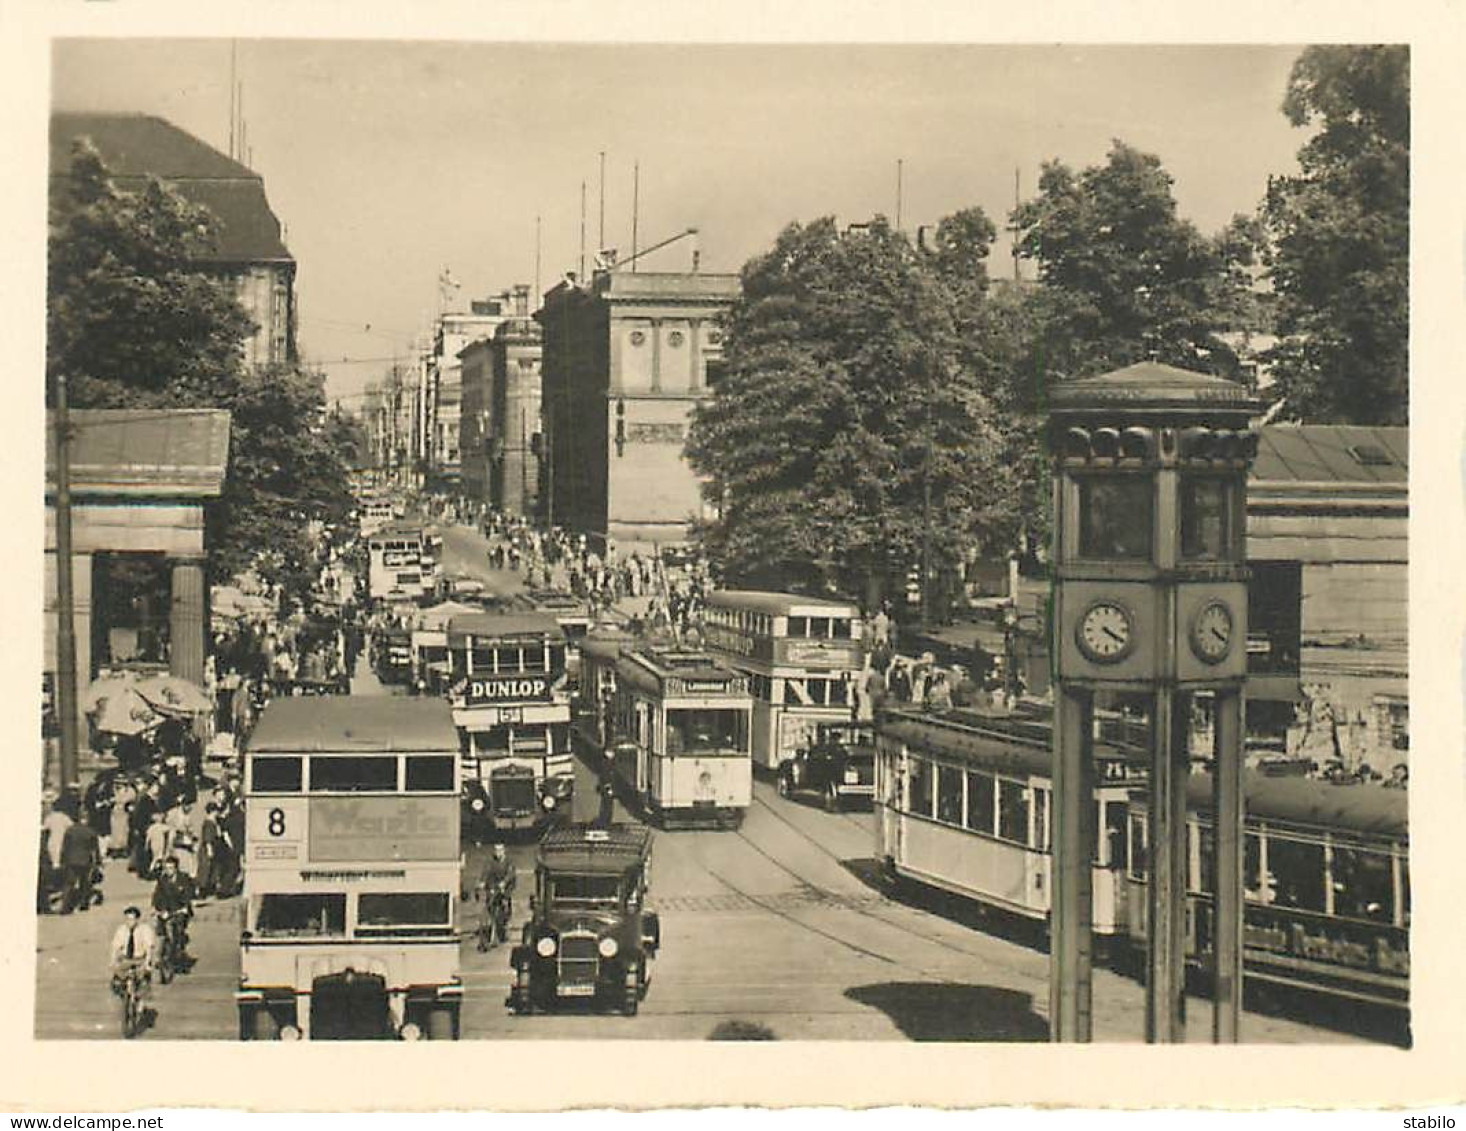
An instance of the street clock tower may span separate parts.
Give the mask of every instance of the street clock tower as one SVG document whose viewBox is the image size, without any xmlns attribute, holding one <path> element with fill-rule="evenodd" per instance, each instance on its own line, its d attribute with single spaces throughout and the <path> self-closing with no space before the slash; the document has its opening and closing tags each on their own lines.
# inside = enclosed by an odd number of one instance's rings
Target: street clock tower
<svg viewBox="0 0 1466 1131">
<path fill-rule="evenodd" d="M 1212 770 L 1217 830 L 1214 950 L 1218 987 L 1213 1039 L 1235 1041 L 1241 989 L 1241 784 L 1243 688 L 1246 672 L 1245 496 L 1248 469 L 1258 444 L 1248 420 L 1261 407 L 1243 386 L 1230 381 L 1149 362 L 1057 386 L 1051 396 L 1049 443 L 1054 474 L 1054 593 L 1052 645 L 1055 659 L 1053 944 L 1051 951 L 1051 1030 L 1056 1041 L 1088 1041 L 1091 1033 L 1091 872 L 1095 839 L 1092 748 L 1095 694 L 1126 691 L 1147 702 L 1151 734 L 1147 931 L 1149 940 L 1146 1037 L 1153 1041 L 1183 1040 L 1186 785 L 1191 697 L 1203 689 L 1215 699 L 1215 758 Z"/>
</svg>

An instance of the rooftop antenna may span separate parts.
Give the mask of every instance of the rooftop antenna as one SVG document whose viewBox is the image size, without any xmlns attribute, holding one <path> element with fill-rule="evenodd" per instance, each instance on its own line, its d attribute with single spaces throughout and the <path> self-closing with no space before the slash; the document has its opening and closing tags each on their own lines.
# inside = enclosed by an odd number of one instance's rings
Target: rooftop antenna
<svg viewBox="0 0 1466 1131">
<path fill-rule="evenodd" d="M 585 276 L 585 251 L 586 229 L 586 183 L 583 179 L 580 186 L 581 207 L 580 215 L 579 273 L 578 278 L 582 280 Z"/>
<path fill-rule="evenodd" d="M 639 160 L 634 162 L 633 183 L 632 248 L 631 264 L 633 273 L 636 273 L 636 260 L 638 256 L 639 191 Z"/>
<path fill-rule="evenodd" d="M 895 227 L 898 232 L 901 230 L 902 218 L 903 159 L 897 159 L 897 166 L 896 195 Z"/>
<path fill-rule="evenodd" d="M 535 301 L 539 302 L 541 295 L 540 287 L 541 283 L 541 218 L 538 214 L 535 219 L 535 266 L 534 271 L 535 293 Z"/>
<path fill-rule="evenodd" d="M 599 208 L 598 237 L 597 248 L 605 248 L 605 151 L 599 151 Z"/>
<path fill-rule="evenodd" d="M 230 71 L 229 147 L 229 155 L 232 160 L 236 155 L 236 131 L 237 55 L 237 40 L 231 40 Z"/>
</svg>

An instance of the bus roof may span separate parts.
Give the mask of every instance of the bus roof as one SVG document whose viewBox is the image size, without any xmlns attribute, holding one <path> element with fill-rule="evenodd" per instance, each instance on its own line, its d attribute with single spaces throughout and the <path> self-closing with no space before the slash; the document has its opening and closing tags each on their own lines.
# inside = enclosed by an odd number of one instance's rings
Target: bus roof
<svg viewBox="0 0 1466 1131">
<path fill-rule="evenodd" d="M 538 852 L 538 862 L 557 871 L 572 873 L 606 873 L 619 874 L 641 863 L 649 855 L 652 833 L 645 826 L 614 824 L 604 829 L 581 826 L 552 830 L 542 839 Z"/>
<path fill-rule="evenodd" d="M 456 616 L 450 619 L 447 627 L 451 637 L 460 637 L 469 635 L 489 637 L 550 636 L 563 639 L 564 633 L 555 617 L 537 612 L 486 612 Z"/>
<path fill-rule="evenodd" d="M 1405 839 L 1408 835 L 1408 791 L 1371 784 L 1338 784 L 1314 778 L 1281 778 L 1249 771 L 1244 774 L 1245 813 L 1249 819 L 1280 822 L 1295 826 L 1345 831 L 1394 839 Z M 1192 773 L 1187 780 L 1188 809 L 1200 812 L 1212 811 L 1212 775 Z"/>
<path fill-rule="evenodd" d="M 708 606 L 760 613 L 775 616 L 857 616 L 860 610 L 851 602 L 765 591 L 724 590 L 711 593 L 707 599 Z"/>
<path fill-rule="evenodd" d="M 617 665 L 618 673 L 632 683 L 655 683 L 658 687 L 667 679 L 729 682 L 745 678 L 741 674 L 722 664 L 709 653 L 699 651 L 660 649 L 645 645 L 624 649 Z"/>
<path fill-rule="evenodd" d="M 249 753 L 295 753 L 448 751 L 457 753 L 459 741 L 448 702 L 439 699 L 380 696 L 277 697 L 267 705 L 249 740 Z"/>
</svg>

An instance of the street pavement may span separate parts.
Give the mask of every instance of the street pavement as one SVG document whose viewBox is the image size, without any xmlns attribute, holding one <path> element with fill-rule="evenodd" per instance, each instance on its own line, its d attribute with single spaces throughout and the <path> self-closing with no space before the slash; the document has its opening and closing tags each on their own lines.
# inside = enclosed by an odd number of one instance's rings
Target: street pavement
<svg viewBox="0 0 1466 1131">
<path fill-rule="evenodd" d="M 663 946 L 651 967 L 651 988 L 636 1018 L 582 1011 L 515 1017 L 504 1007 L 510 976 L 507 945 L 479 954 L 472 937 L 479 905 L 464 904 L 462 963 L 466 992 L 461 1028 L 464 1039 L 705 1039 L 726 1025 L 780 1039 L 1003 1041 L 1046 1041 L 1048 959 L 1029 933 L 938 898 L 895 899 L 878 884 L 871 813 L 827 813 L 816 806 L 778 797 L 771 784 L 760 779 L 741 830 L 656 832 L 649 905 L 661 915 Z M 119 1024 L 108 986 L 106 946 L 127 902 L 147 905 L 148 887 L 112 861 L 107 868 L 105 904 L 84 914 L 39 918 L 36 1036 L 40 1038 L 116 1038 Z M 240 908 L 236 899 L 202 906 L 193 930 L 196 970 L 155 991 L 156 1022 L 140 1039 L 235 1039 Z M 1403 1039 L 1397 1021 L 1306 999 L 1265 1003 L 1244 1015 L 1243 1038 L 1249 1042 L 1340 1043 Z M 1094 973 L 1094 1035 L 1097 1042 L 1141 1041 L 1144 1033 L 1144 990 L 1138 982 L 1099 968 Z M 445 569 L 471 574 L 502 594 L 520 586 L 519 574 L 488 569 L 481 535 L 462 527 L 444 530 Z M 518 873 L 513 932 L 523 923 L 533 878 L 533 844 L 512 844 L 509 851 Z M 574 815 L 588 821 L 598 808 L 596 772 L 577 761 Z M 1197 997 L 1188 1001 L 1189 1040 L 1209 1040 L 1210 1003 Z M 468 846 L 463 883 L 468 890 L 488 859 L 486 846 Z M 357 694 L 385 694 L 362 658 L 352 684 Z M 635 819 L 618 805 L 616 820 Z"/>
</svg>

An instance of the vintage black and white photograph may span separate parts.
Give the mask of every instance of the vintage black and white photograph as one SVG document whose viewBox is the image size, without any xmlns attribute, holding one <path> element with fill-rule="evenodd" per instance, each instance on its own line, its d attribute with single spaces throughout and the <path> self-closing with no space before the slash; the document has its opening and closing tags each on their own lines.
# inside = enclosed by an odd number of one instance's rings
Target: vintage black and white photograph
<svg viewBox="0 0 1466 1131">
<path fill-rule="evenodd" d="M 1409 674 L 1411 46 L 1403 43 L 1160 45 L 640 44 L 378 39 L 62 37 L 52 41 L 46 178 L 44 659 L 38 781 L 34 1038 L 46 1041 L 803 1041 L 1412 1046 Z"/>
</svg>

